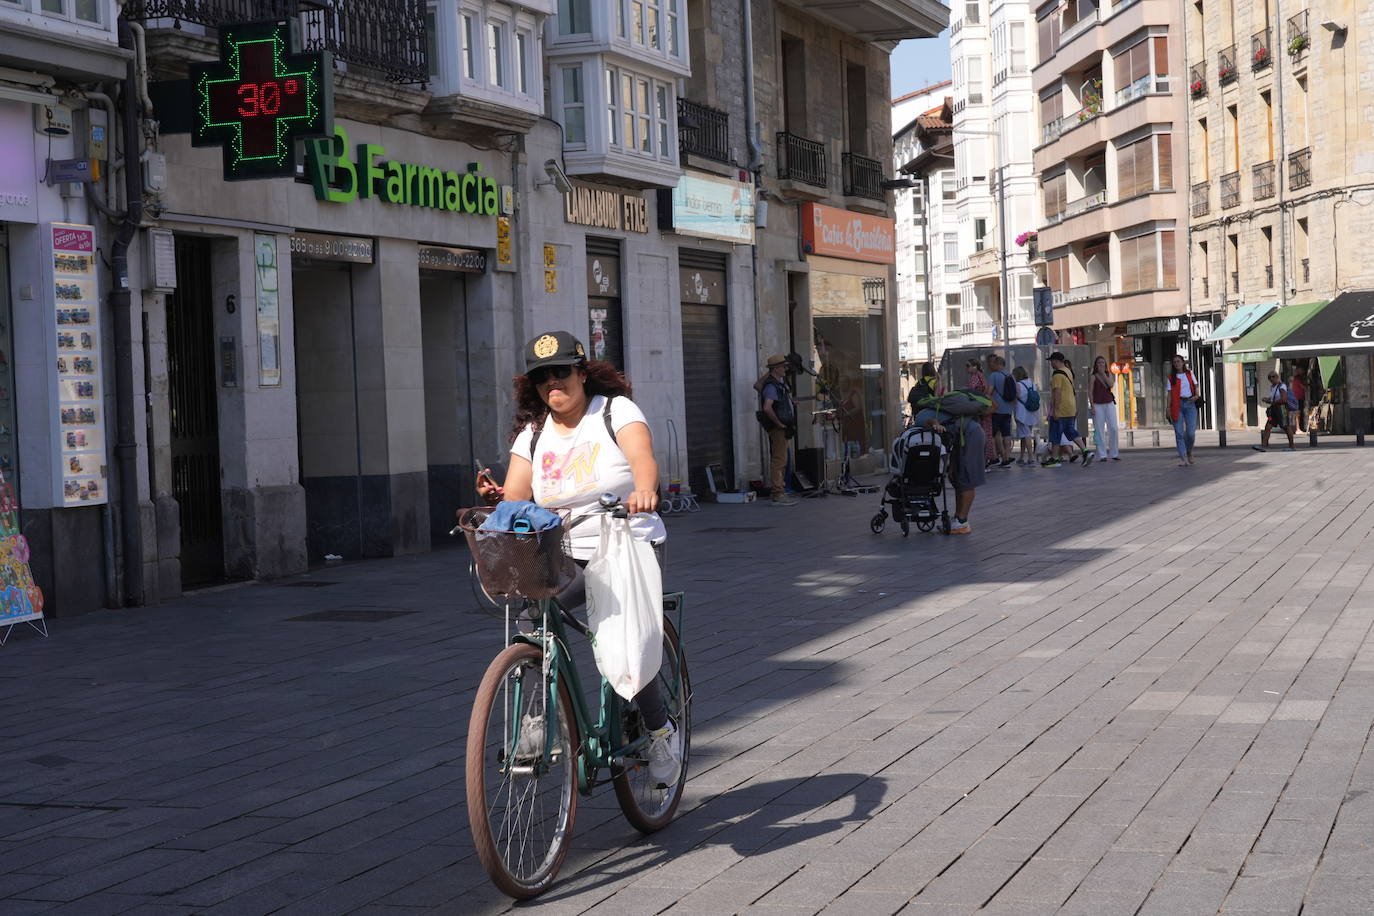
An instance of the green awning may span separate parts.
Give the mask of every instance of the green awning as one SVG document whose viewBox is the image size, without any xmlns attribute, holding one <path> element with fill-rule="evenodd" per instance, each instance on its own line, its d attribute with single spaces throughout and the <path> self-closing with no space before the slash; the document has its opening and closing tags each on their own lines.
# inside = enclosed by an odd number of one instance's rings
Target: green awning
<svg viewBox="0 0 1374 916">
<path fill-rule="evenodd" d="M 1223 360 L 1228 363 L 1258 362 L 1273 358 L 1273 348 L 1327 305 L 1328 299 L 1315 302 L 1287 306 L 1276 310 L 1227 349 Z"/>
<path fill-rule="evenodd" d="M 1318 357 L 1319 369 L 1323 386 L 1329 389 L 1343 387 L 1344 383 L 1344 375 L 1342 371 L 1342 356 L 1322 356 Z"/>
</svg>

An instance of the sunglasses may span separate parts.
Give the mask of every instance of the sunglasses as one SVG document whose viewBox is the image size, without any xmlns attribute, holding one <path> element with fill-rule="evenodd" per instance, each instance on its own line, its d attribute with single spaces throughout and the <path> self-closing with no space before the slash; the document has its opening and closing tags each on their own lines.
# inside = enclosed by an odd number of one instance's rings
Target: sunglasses
<svg viewBox="0 0 1374 916">
<path fill-rule="evenodd" d="M 526 377 L 536 386 L 542 384 L 551 377 L 557 380 L 564 380 L 570 377 L 574 367 L 570 365 L 562 365 L 560 366 L 551 366 L 539 367 L 528 372 Z"/>
</svg>

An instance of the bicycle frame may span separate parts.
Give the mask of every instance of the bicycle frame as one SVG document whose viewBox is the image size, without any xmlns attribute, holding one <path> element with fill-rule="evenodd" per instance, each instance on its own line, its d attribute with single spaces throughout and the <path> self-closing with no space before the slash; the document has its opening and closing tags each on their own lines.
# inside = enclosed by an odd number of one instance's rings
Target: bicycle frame
<svg viewBox="0 0 1374 916">
<path fill-rule="evenodd" d="M 560 680 L 568 684 L 578 731 L 582 739 L 581 747 L 576 749 L 578 791 L 588 797 L 600 781 L 600 770 L 614 766 L 619 760 L 640 750 L 649 740 L 647 734 L 623 745 L 622 716 L 624 702 L 605 678 L 600 678 L 598 715 L 594 725 L 574 656 L 569 648 L 564 611 L 553 598 L 537 602 L 545 626 L 533 634 L 515 633 L 511 643 L 526 643 L 540 648 L 544 652 L 545 726 L 541 768 L 546 771 L 552 766 L 552 756 L 556 741 L 556 718 L 547 711 L 559 708 L 556 699 Z M 674 625 L 681 639 L 685 594 L 671 591 L 663 596 L 665 618 L 675 612 Z M 507 739 L 507 759 L 512 758 L 520 737 L 521 722 L 508 714 L 511 729 Z M 670 696 L 676 697 L 682 688 L 680 681 L 666 686 Z M 517 684 L 514 708 L 521 708 L 520 688 Z"/>
</svg>

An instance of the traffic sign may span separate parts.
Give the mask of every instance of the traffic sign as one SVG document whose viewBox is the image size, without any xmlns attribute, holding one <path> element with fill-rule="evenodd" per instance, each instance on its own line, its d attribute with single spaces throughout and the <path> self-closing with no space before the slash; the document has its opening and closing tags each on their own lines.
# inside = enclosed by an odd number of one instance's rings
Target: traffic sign
<svg viewBox="0 0 1374 916">
<path fill-rule="evenodd" d="M 1036 333 L 1035 339 L 1038 346 L 1045 347 L 1049 347 L 1056 343 L 1057 339 L 1055 332 L 1050 327 L 1040 327 Z"/>
<path fill-rule="evenodd" d="M 1035 287 L 1033 291 L 1033 315 L 1035 323 L 1039 326 L 1048 327 L 1053 326 L 1053 290 L 1049 287 Z"/>
</svg>

